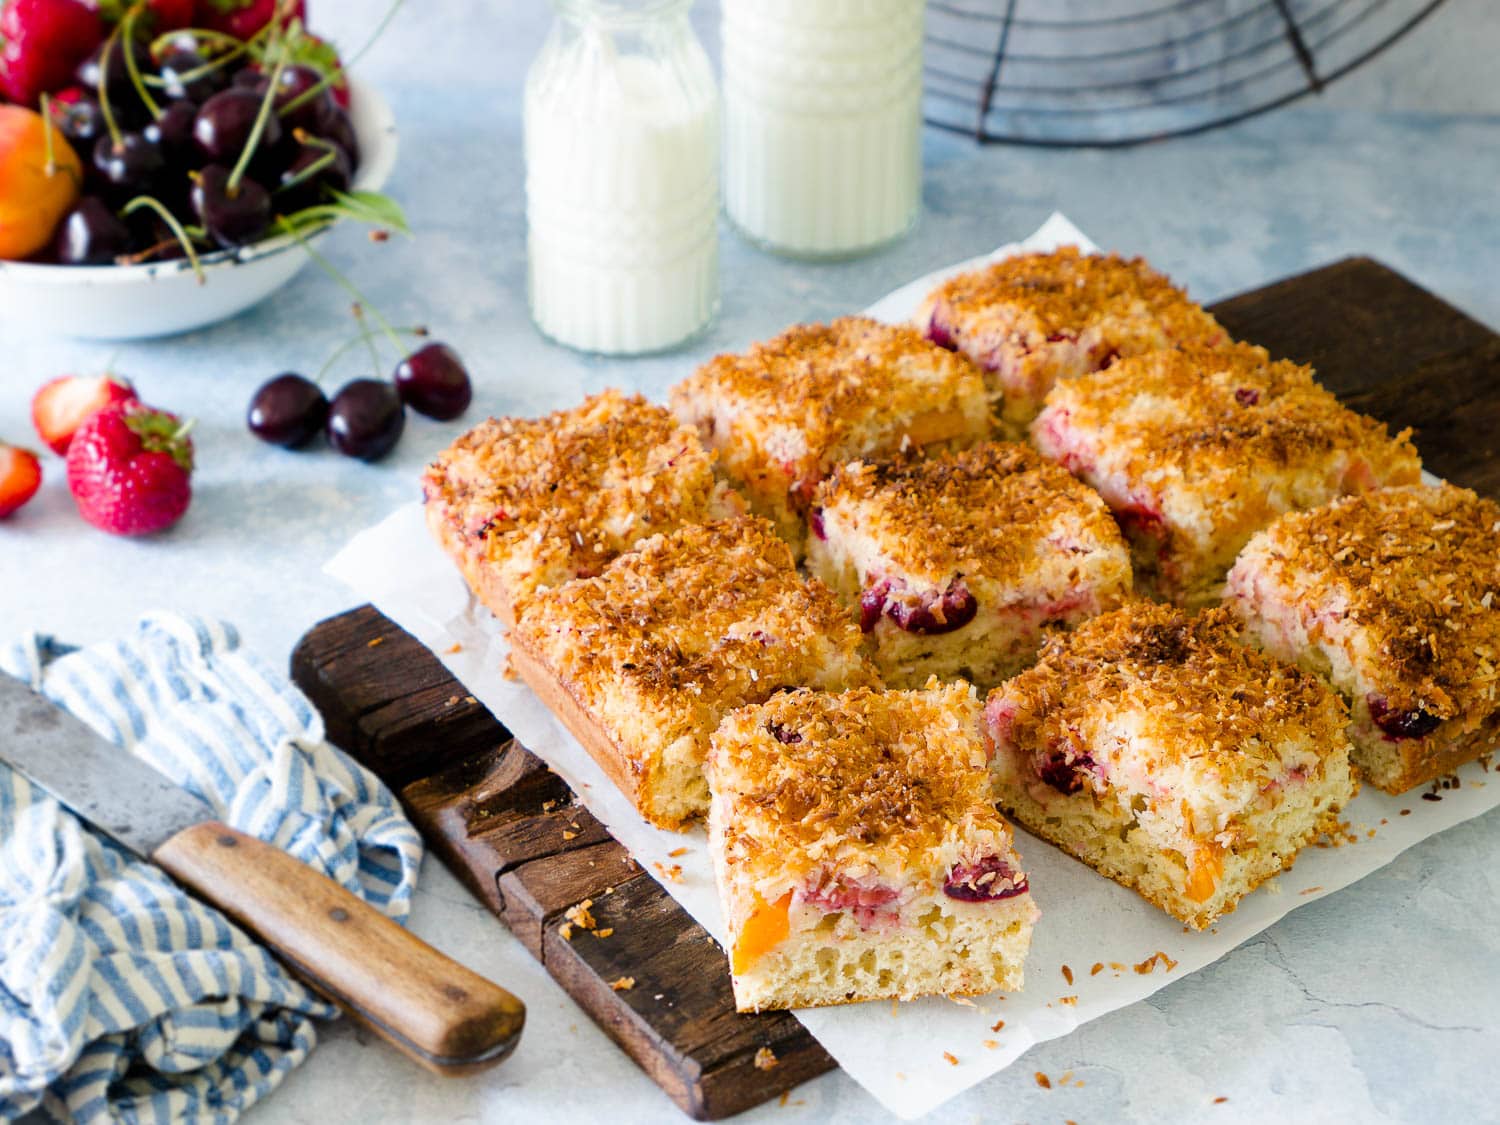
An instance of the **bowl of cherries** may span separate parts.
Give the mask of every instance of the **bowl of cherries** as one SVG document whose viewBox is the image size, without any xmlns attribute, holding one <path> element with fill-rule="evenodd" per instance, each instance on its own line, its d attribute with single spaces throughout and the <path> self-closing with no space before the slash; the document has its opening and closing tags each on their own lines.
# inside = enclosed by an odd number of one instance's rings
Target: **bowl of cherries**
<svg viewBox="0 0 1500 1125">
<path fill-rule="evenodd" d="M 254 305 L 288 282 L 310 260 L 305 250 L 343 218 L 402 229 L 401 209 L 379 193 L 394 167 L 398 139 L 389 107 L 371 86 L 349 77 L 334 47 L 306 30 L 306 0 L 143 0 L 94 6 L 79 0 L 0 0 L 0 318 L 32 331 L 95 339 L 140 339 L 177 333 L 219 322 Z"/>
</svg>

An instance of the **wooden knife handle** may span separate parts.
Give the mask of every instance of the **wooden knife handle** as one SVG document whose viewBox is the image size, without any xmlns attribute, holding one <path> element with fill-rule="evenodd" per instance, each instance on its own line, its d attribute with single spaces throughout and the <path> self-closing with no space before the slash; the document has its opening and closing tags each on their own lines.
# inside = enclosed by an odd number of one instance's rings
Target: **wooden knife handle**
<svg viewBox="0 0 1500 1125">
<path fill-rule="evenodd" d="M 278 848 L 212 820 L 183 830 L 159 847 L 152 858 L 179 881 L 271 948 L 306 984 L 426 1068 L 444 1075 L 469 1074 L 500 1062 L 516 1047 L 524 1024 L 525 1006 L 513 995 L 442 954 L 350 892 Z"/>
</svg>

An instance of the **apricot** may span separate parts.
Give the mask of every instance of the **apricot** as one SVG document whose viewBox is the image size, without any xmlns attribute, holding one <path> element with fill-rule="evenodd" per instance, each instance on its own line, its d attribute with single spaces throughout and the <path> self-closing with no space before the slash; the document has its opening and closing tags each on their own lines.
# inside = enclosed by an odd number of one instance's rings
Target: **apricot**
<svg viewBox="0 0 1500 1125">
<path fill-rule="evenodd" d="M 754 907 L 742 927 L 733 948 L 732 965 L 734 973 L 743 973 L 764 955 L 777 947 L 788 937 L 790 930 L 789 912 L 792 896 L 790 891 L 774 903 L 766 903 L 756 895 Z"/>
<path fill-rule="evenodd" d="M 63 134 L 33 110 L 13 105 L 0 105 L 0 260 L 17 260 L 29 257 L 48 245 L 60 221 L 79 198 L 82 170 L 79 158 Z M 48 160 L 48 129 L 51 134 L 51 167 Z"/>
</svg>

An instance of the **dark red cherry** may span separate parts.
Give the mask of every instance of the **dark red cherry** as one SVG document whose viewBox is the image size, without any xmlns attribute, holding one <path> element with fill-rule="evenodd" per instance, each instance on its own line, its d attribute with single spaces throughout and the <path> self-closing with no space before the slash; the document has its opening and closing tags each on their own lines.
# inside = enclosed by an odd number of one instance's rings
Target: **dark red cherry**
<svg viewBox="0 0 1500 1125">
<path fill-rule="evenodd" d="M 1029 886 L 1026 876 L 1014 868 L 1003 858 L 997 855 L 990 855 L 972 864 L 958 864 L 953 867 L 944 883 L 943 890 L 946 896 L 963 902 L 981 902 L 998 901 L 1028 893 Z"/>
<path fill-rule="evenodd" d="M 365 461 L 375 461 L 387 455 L 396 445 L 404 429 L 405 415 L 404 405 L 394 386 L 382 380 L 362 378 L 349 382 L 334 397 L 330 405 L 327 430 L 330 443 L 339 453 Z"/>
<path fill-rule="evenodd" d="M 166 106 L 161 116 L 144 130 L 146 135 L 158 141 L 168 161 L 196 164 L 196 153 L 194 145 L 194 129 L 196 121 L 196 106 L 190 101 L 175 101 Z"/>
<path fill-rule="evenodd" d="M 445 344 L 432 342 L 403 359 L 394 372 L 394 381 L 401 398 L 421 414 L 442 421 L 455 419 L 466 410 L 472 400 L 472 386 L 468 373 L 456 352 Z"/>
<path fill-rule="evenodd" d="M 231 78 L 230 85 L 234 88 L 250 90 L 259 95 L 264 93 L 268 87 L 269 81 L 268 75 L 263 72 L 255 65 L 242 68 L 234 73 Z"/>
<path fill-rule="evenodd" d="M 786 744 L 797 744 L 803 742 L 803 737 L 801 733 L 789 727 L 774 721 L 770 721 L 767 726 L 768 732 L 779 742 Z"/>
<path fill-rule="evenodd" d="M 223 248 L 236 248 L 253 242 L 264 233 L 271 220 L 272 208 L 270 195 L 260 184 L 247 177 L 243 177 L 235 190 L 229 189 L 230 171 L 222 165 L 212 163 L 198 173 L 190 191 L 190 205 L 209 235 Z"/>
<path fill-rule="evenodd" d="M 1038 777 L 1048 785 L 1064 795 L 1071 795 L 1081 790 L 1085 782 L 1085 773 L 1090 772 L 1096 764 L 1090 755 L 1069 749 L 1058 748 L 1049 751 L 1039 760 L 1036 769 Z"/>
<path fill-rule="evenodd" d="M 58 262 L 65 265 L 109 265 L 130 250 L 131 230 L 104 201 L 93 195 L 82 198 L 65 216 L 59 225 L 54 242 L 54 252 Z"/>
<path fill-rule="evenodd" d="M 69 87 L 52 96 L 51 103 L 51 113 L 54 123 L 76 150 L 82 153 L 90 153 L 97 138 L 107 131 L 101 107 L 93 93 L 81 87 Z"/>
<path fill-rule="evenodd" d="M 297 155 L 279 176 L 280 186 L 276 192 L 277 207 L 284 213 L 295 211 L 327 201 L 324 188 L 347 193 L 350 187 L 352 170 L 346 154 L 335 145 L 332 149 L 309 145 L 299 147 Z M 308 178 L 297 180 L 310 168 L 326 160 L 330 160 Z"/>
<path fill-rule="evenodd" d="M 1396 741 L 1422 738 L 1430 734 L 1442 723 L 1442 719 L 1419 706 L 1411 709 L 1393 708 L 1383 697 L 1373 695 L 1366 698 L 1373 723 L 1391 740 Z"/>
<path fill-rule="evenodd" d="M 126 61 L 124 38 L 116 38 L 95 49 L 75 70 L 75 79 L 79 84 L 97 95 L 103 73 L 102 63 L 108 50 L 108 70 L 105 87 L 112 108 L 116 113 L 129 116 L 144 112 L 144 107 L 134 87 Z M 147 49 L 141 42 L 130 40 L 129 47 L 137 69 L 142 76 L 153 73 L 155 67 Z"/>
<path fill-rule="evenodd" d="M 945 324 L 940 321 L 937 310 L 935 308 L 930 317 L 925 335 L 928 340 L 940 347 L 950 351 L 957 351 L 957 343 Z"/>
<path fill-rule="evenodd" d="M 286 131 L 300 128 L 320 136 L 331 126 L 333 114 L 339 109 L 330 88 L 324 87 L 292 111 L 286 111 L 285 107 L 323 82 L 323 75 L 312 66 L 294 65 L 283 69 L 278 82 L 276 105 Z"/>
<path fill-rule="evenodd" d="M 124 132 L 117 143 L 106 133 L 95 140 L 92 156 L 94 169 L 100 178 L 111 187 L 129 193 L 149 192 L 166 166 L 166 160 L 159 140 L 143 132 Z"/>
<path fill-rule="evenodd" d="M 253 130 L 263 98 L 252 91 L 232 87 L 211 96 L 198 110 L 194 126 L 194 139 L 202 155 L 208 160 L 232 165 L 238 161 Z M 261 146 L 271 148 L 279 143 L 283 132 L 275 113 L 269 115 L 260 142 Z"/>
<path fill-rule="evenodd" d="M 205 102 L 216 93 L 225 88 L 229 80 L 222 67 L 215 68 L 204 71 L 207 61 L 195 47 L 174 44 L 164 53 L 158 66 L 158 72 L 163 84 L 162 88 L 167 97 L 174 100 L 185 100 L 198 104 Z"/>
<path fill-rule="evenodd" d="M 329 415 L 330 404 L 319 386 L 300 374 L 288 372 L 277 376 L 261 386 L 252 398 L 247 417 L 247 426 L 255 436 L 268 443 L 286 448 L 296 448 L 306 444 L 324 429 Z"/>
<path fill-rule="evenodd" d="M 324 138 L 338 144 L 345 151 L 354 167 L 358 169 L 361 158 L 361 151 L 352 121 L 347 111 L 336 107 L 329 118 L 329 122 L 320 133 Z"/>
</svg>

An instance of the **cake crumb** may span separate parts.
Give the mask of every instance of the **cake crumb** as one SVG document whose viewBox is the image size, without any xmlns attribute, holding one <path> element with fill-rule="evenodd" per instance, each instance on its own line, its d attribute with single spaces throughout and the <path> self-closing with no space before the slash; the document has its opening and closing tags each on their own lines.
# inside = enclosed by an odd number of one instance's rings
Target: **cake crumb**
<svg viewBox="0 0 1500 1125">
<path fill-rule="evenodd" d="M 768 1047 L 762 1046 L 757 1051 L 752 1062 L 756 1069 L 764 1071 L 771 1070 L 779 1064 L 779 1060 L 773 1051 Z"/>
<path fill-rule="evenodd" d="M 1222 1104 L 1228 1101 L 1227 1096 L 1221 1096 L 1214 1097 L 1212 1104 Z"/>
<path fill-rule="evenodd" d="M 1036 1084 L 1042 1088 L 1047 1089 L 1051 1089 L 1052 1085 L 1051 1081 L 1047 1075 L 1043 1072 L 1037 1071 L 1034 1076 Z"/>
<path fill-rule="evenodd" d="M 687 854 L 689 850 L 686 846 L 673 849 L 667 853 L 669 858 L 678 858 Z"/>
<path fill-rule="evenodd" d="M 1067 983 L 1071 985 L 1074 980 L 1074 975 L 1069 965 L 1063 964 L 1061 967 L 1061 972 Z"/>
<path fill-rule="evenodd" d="M 634 977 L 628 976 L 621 976 L 610 982 L 611 989 L 615 991 L 625 991 L 633 989 L 636 982 Z"/>
<path fill-rule="evenodd" d="M 1426 792 L 1421 795 L 1421 799 L 1432 802 L 1439 802 L 1443 799 L 1439 794 L 1432 792 Z"/>
<path fill-rule="evenodd" d="M 682 881 L 682 868 L 680 864 L 674 864 L 669 868 L 658 862 L 653 865 L 662 878 L 670 882 L 679 883 Z"/>
<path fill-rule="evenodd" d="M 561 834 L 564 840 L 574 840 L 579 834 L 575 832 L 567 830 L 563 830 Z"/>
<path fill-rule="evenodd" d="M 542 803 L 542 812 L 550 812 L 558 806 L 559 802 L 557 799 L 550 799 Z"/>
<path fill-rule="evenodd" d="M 456 654 L 462 651 L 462 643 L 456 642 L 444 651 L 447 654 Z"/>
<path fill-rule="evenodd" d="M 1178 962 L 1172 959 L 1162 951 L 1158 951 L 1145 960 L 1134 965 L 1134 970 L 1137 974 L 1146 975 L 1154 972 L 1158 964 L 1165 966 L 1166 971 L 1170 972 L 1177 966 Z"/>
<path fill-rule="evenodd" d="M 1307 895 L 1319 892 L 1324 888 L 1320 885 L 1315 885 L 1304 889 L 1299 893 L 1302 895 Z"/>
<path fill-rule="evenodd" d="M 559 934 L 564 940 L 571 941 L 572 931 L 572 923 L 566 922 L 559 927 Z"/>
<path fill-rule="evenodd" d="M 1096 975 L 1102 971 L 1104 967 L 1102 962 L 1095 962 L 1090 970 L 1090 976 Z"/>
<path fill-rule="evenodd" d="M 615 932 L 614 927 L 605 927 L 596 929 L 592 932 L 596 938 L 602 939 L 610 937 Z"/>
<path fill-rule="evenodd" d="M 1411 810 L 1408 808 L 1404 808 L 1400 810 L 1399 815 L 1403 816 L 1407 816 L 1411 814 Z"/>
<path fill-rule="evenodd" d="M 1059 998 L 1059 1003 L 1071 1006 L 1076 1005 L 1077 999 L 1077 995 L 1070 995 Z"/>
<path fill-rule="evenodd" d="M 586 899 L 565 911 L 564 915 L 567 920 L 582 929 L 591 931 L 596 925 L 596 920 L 589 909 L 593 904 L 593 899 Z"/>
<path fill-rule="evenodd" d="M 995 1022 L 991 1027 L 991 1031 L 997 1033 L 1005 1027 L 1005 1021 L 1001 1019 Z"/>
<path fill-rule="evenodd" d="M 943 1058 L 952 1066 L 958 1066 L 960 1062 L 958 1058 L 950 1052 L 944 1051 L 943 1054 Z"/>
<path fill-rule="evenodd" d="M 999 1042 L 992 1039 L 987 1039 L 982 1041 L 982 1045 L 989 1050 L 996 1050 L 999 1046 Z"/>
<path fill-rule="evenodd" d="M 372 648 L 376 647 L 385 642 L 385 638 L 382 636 L 378 636 L 373 638 L 367 642 L 367 647 Z"/>
<path fill-rule="evenodd" d="M 447 698 L 446 705 L 450 707 L 456 705 L 459 701 L 459 696 L 455 694 Z"/>
<path fill-rule="evenodd" d="M 476 697 L 471 694 L 464 696 L 464 702 L 472 705 L 477 703 Z"/>
<path fill-rule="evenodd" d="M 978 1007 L 970 997 L 959 995 L 949 995 L 947 998 L 953 1003 L 962 1006 L 973 1008 Z"/>
</svg>

